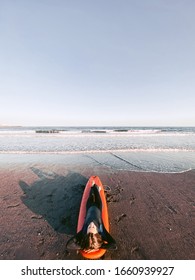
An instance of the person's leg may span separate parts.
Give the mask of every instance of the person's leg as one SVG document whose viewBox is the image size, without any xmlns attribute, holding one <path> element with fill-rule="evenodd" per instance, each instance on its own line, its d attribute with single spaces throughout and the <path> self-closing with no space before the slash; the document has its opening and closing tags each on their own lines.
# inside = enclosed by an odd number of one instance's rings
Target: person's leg
<svg viewBox="0 0 195 280">
<path fill-rule="evenodd" d="M 88 210 L 93 204 L 94 206 L 95 198 L 94 192 L 92 187 L 90 190 L 90 192 L 86 205 L 86 209 Z"/>
<path fill-rule="evenodd" d="M 96 185 L 95 184 L 92 188 L 94 194 L 95 200 L 96 201 L 94 201 L 96 206 L 101 210 L 102 210 L 102 203 L 99 191 L 99 187 Z"/>
</svg>

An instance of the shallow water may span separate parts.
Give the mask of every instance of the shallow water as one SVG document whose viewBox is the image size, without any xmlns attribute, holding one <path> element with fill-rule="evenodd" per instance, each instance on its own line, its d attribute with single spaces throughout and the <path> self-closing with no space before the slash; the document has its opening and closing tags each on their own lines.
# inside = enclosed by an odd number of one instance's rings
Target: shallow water
<svg viewBox="0 0 195 280">
<path fill-rule="evenodd" d="M 45 163 L 49 162 L 74 164 L 101 165 L 110 168 L 120 170 L 145 171 L 168 172 L 181 172 L 195 168 L 195 128 L 100 128 L 25 128 L 0 128 L 0 164 L 8 164 L 24 162 L 35 163 L 37 160 Z"/>
<path fill-rule="evenodd" d="M 195 152 L 129 152 L 99 153 L 94 152 L 92 153 L 87 153 L 83 153 L 63 154 L 27 154 L 29 153 L 21 154 L 0 154 L 0 166 L 5 168 L 16 167 L 24 164 L 30 167 L 39 164 L 49 164 L 51 169 L 58 165 L 62 165 L 73 170 L 75 166 L 85 166 L 92 167 L 99 166 L 110 169 L 115 170 L 124 170 L 133 171 L 152 172 L 177 173 L 187 171 L 195 168 Z"/>
</svg>

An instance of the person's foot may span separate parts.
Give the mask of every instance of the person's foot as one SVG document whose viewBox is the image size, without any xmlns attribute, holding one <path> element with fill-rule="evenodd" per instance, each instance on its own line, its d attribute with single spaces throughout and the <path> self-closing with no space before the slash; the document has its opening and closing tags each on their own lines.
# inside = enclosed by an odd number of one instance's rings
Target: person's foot
<svg viewBox="0 0 195 280">
<path fill-rule="evenodd" d="M 99 192 L 100 192 L 102 188 L 100 187 L 102 186 L 97 186 Z"/>
<path fill-rule="evenodd" d="M 101 187 L 101 186 L 96 185 L 94 181 L 93 180 L 92 185 L 93 189 L 95 186 L 98 190 L 100 192 L 102 188 Z"/>
</svg>

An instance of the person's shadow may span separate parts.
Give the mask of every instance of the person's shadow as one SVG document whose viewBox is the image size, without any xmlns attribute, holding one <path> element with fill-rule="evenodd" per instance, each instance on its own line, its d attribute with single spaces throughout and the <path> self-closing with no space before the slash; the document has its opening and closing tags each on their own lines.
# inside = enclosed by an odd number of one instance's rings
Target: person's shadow
<svg viewBox="0 0 195 280">
<path fill-rule="evenodd" d="M 25 194 L 20 198 L 23 202 L 30 210 L 39 215 L 44 219 L 57 231 L 61 233 L 65 233 L 69 235 L 75 234 L 76 230 L 79 211 L 83 191 L 87 181 L 87 178 L 78 173 L 71 172 L 66 176 L 62 176 L 55 173 L 46 173 L 36 168 L 32 167 L 31 170 L 38 176 L 38 180 L 31 185 L 29 185 L 23 181 L 19 181 L 19 184 Z"/>
</svg>

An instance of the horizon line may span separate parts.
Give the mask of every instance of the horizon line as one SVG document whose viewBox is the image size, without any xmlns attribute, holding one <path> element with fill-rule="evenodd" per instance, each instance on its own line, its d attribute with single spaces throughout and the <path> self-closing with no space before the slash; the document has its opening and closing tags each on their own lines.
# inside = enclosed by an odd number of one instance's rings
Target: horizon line
<svg viewBox="0 0 195 280">
<path fill-rule="evenodd" d="M 151 125 L 153 124 L 149 125 L 58 125 L 46 125 L 42 124 L 38 125 L 34 124 L 36 125 L 1 125 L 0 123 L 0 128 L 13 127 L 76 127 L 74 128 L 79 127 L 155 127 L 153 128 L 158 127 L 178 127 L 176 128 L 183 127 L 195 127 L 195 125 Z"/>
</svg>

